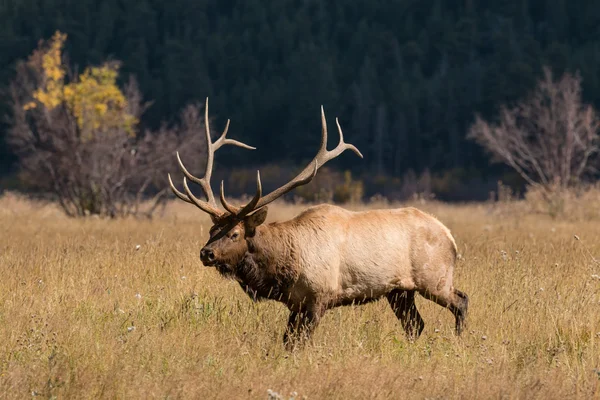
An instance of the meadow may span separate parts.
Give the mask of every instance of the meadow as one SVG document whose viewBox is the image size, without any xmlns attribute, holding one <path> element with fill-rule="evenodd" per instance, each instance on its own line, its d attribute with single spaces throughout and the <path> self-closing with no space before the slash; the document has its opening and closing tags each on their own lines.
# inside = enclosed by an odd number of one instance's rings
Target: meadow
<svg viewBox="0 0 600 400">
<path fill-rule="evenodd" d="M 416 302 L 426 324 L 422 337 L 410 344 L 386 301 L 329 311 L 315 333 L 312 343 L 302 350 L 288 354 L 281 342 L 288 310 L 274 302 L 253 303 L 234 282 L 221 278 L 214 269 L 202 266 L 198 252 L 206 240 L 210 223 L 208 216 L 189 205 L 172 201 L 162 215 L 150 220 L 68 219 L 55 206 L 8 194 L 0 198 L 0 399 L 46 398 L 105 398 L 290 399 L 361 399 L 418 398 L 509 399 L 600 398 L 600 223 L 593 218 L 554 218 L 529 212 L 518 202 L 451 205 L 428 201 L 416 206 L 435 215 L 453 231 L 461 255 L 455 270 L 455 285 L 471 297 L 467 329 L 460 339 L 454 335 L 452 313 L 420 297 Z M 270 207 L 269 221 L 291 218 L 304 206 L 278 203 Z M 348 208 L 395 207 L 400 205 L 368 204 Z"/>
</svg>

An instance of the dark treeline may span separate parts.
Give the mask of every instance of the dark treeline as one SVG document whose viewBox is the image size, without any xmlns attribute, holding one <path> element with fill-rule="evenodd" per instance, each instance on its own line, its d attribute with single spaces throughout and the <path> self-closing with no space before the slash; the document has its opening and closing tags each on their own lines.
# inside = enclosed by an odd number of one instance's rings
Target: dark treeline
<svg viewBox="0 0 600 400">
<path fill-rule="evenodd" d="M 591 0 L 506 0 L 500 1 L 462 0 L 359 0 L 332 2 L 317 0 L 288 0 L 268 1 L 246 0 L 3 0 L 0 6 L 0 84 L 4 89 L 13 75 L 15 61 L 27 57 L 41 38 L 48 38 L 58 29 L 68 34 L 67 51 L 72 65 L 96 64 L 108 59 L 122 60 L 123 77 L 135 75 L 146 98 L 154 101 L 143 122 L 152 128 L 164 121 L 173 121 L 183 105 L 210 97 L 212 114 L 219 129 L 228 116 L 232 119 L 231 136 L 257 146 L 257 152 L 236 152 L 236 160 L 245 165 L 273 162 L 301 163 L 313 155 L 319 145 L 319 105 L 324 104 L 332 135 L 331 146 L 336 139 L 334 117 L 339 115 L 346 137 L 366 155 L 361 163 L 348 154 L 335 163 L 355 171 L 400 176 L 411 168 L 418 173 L 427 168 L 434 173 L 449 170 L 475 171 L 484 175 L 491 171 L 486 153 L 464 137 L 476 111 L 490 118 L 500 105 L 517 99 L 533 87 L 545 64 L 551 66 L 557 75 L 567 70 L 582 72 L 585 100 L 600 103 L 600 2 Z M 8 172 L 13 159 L 5 144 L 0 151 L 3 172 Z M 8 112 L 7 96 L 0 98 L 2 113 Z"/>
</svg>

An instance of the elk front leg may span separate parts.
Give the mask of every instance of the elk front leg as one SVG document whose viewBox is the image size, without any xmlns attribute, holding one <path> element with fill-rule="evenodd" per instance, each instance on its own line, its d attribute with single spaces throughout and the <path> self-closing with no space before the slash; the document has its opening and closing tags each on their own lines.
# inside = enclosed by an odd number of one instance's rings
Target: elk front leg
<svg viewBox="0 0 600 400">
<path fill-rule="evenodd" d="M 318 324 L 323 314 L 323 312 L 319 310 L 307 310 L 299 312 L 291 310 L 283 340 L 284 341 L 284 345 L 287 351 L 293 351 L 294 349 L 301 348 L 311 336 L 314 330 Z"/>
<path fill-rule="evenodd" d="M 387 299 L 396 316 L 401 323 L 407 335 L 410 340 L 416 340 L 420 335 L 424 327 L 424 322 L 416 307 L 415 300 L 415 291 L 394 290 L 387 295 Z"/>
</svg>

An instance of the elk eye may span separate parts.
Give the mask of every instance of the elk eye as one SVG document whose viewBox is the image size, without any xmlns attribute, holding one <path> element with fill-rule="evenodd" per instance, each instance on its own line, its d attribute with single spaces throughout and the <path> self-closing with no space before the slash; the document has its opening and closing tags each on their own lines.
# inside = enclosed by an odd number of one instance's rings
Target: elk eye
<svg viewBox="0 0 600 400">
<path fill-rule="evenodd" d="M 236 240 L 238 238 L 239 234 L 237 232 L 233 234 L 232 233 L 231 240 Z"/>
</svg>

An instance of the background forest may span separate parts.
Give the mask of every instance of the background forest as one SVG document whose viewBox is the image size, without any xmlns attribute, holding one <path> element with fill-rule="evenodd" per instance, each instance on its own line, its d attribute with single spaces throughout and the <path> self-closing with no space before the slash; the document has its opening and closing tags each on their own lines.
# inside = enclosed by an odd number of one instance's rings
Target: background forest
<svg viewBox="0 0 600 400">
<path fill-rule="evenodd" d="M 153 102 L 141 118 L 141 125 L 156 130 L 162 122 L 173 123 L 186 104 L 201 102 L 208 95 L 217 130 L 231 117 L 231 135 L 259 148 L 252 152 L 240 152 L 217 168 L 235 167 L 252 168 L 270 163 L 297 166 L 311 158 L 319 144 L 319 107 L 322 103 L 329 118 L 339 117 L 346 136 L 366 157 L 359 162 L 350 156 L 341 157 L 333 168 L 352 171 L 353 176 L 383 177 L 417 181 L 426 170 L 437 180 L 436 196 L 448 200 L 485 198 L 500 178 L 518 186 L 521 181 L 506 174 L 508 169 L 493 163 L 481 147 L 465 137 L 476 113 L 492 119 L 501 105 L 512 103 L 532 89 L 547 64 L 557 76 L 566 71 L 581 71 L 584 101 L 600 105 L 600 3 L 589 0 L 568 1 L 387 0 L 327 2 L 313 0 L 243 1 L 174 0 L 167 2 L 155 0 L 4 0 L 0 5 L 0 89 L 6 90 L 15 74 L 16 61 L 27 58 L 40 39 L 50 38 L 57 29 L 69 35 L 65 50 L 74 69 L 112 59 L 122 61 L 119 79 L 124 83 L 133 74 L 145 99 Z M 3 120 L 0 130 L 0 171 L 6 186 L 15 184 L 16 159 L 4 140 L 9 125 Z M 4 116 L 10 114 L 9 96 L 0 96 L 0 111 Z M 247 184 L 229 189 L 240 192 L 254 186 L 252 171 Z M 376 179 L 372 179 L 366 194 L 381 192 Z"/>
</svg>

